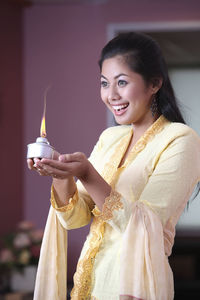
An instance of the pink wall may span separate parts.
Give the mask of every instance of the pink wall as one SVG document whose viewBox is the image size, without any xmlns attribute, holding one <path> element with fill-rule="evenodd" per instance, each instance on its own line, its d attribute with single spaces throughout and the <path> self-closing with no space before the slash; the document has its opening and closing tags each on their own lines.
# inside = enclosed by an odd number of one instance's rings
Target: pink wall
<svg viewBox="0 0 200 300">
<path fill-rule="evenodd" d="M 24 156 L 23 155 L 23 139 L 22 132 L 23 120 L 22 77 L 22 41 L 23 37 L 22 28 L 22 10 L 19 6 L 10 5 L 1 1 L 0 6 L 0 134 L 1 138 L 0 149 L 0 161 L 1 169 L 0 173 L 1 191 L 0 224 L 0 235 L 7 232 L 15 227 L 16 223 L 21 220 L 23 213 L 23 193 L 22 168 Z"/>
<path fill-rule="evenodd" d="M 50 83 L 52 87 L 47 98 L 47 124 L 48 138 L 58 151 L 64 152 L 82 151 L 89 154 L 102 129 L 106 127 L 106 112 L 99 96 L 99 72 L 97 64 L 100 50 L 106 41 L 106 31 L 108 23 L 145 21 L 200 20 L 200 2 L 192 0 L 188 1 L 178 0 L 171 1 L 151 0 L 134 0 L 112 0 L 107 3 L 99 4 L 33 6 L 25 10 L 24 19 L 24 90 L 25 104 L 24 108 L 25 118 L 24 136 L 25 140 L 24 147 L 28 143 L 33 142 L 38 135 L 43 107 L 43 92 Z M 49 206 L 50 179 L 42 178 L 26 169 L 24 164 L 24 181 L 25 217 L 36 222 L 38 226 L 44 226 Z M 69 241 L 69 250 L 70 262 L 69 277 L 71 278 L 76 260 L 87 229 L 81 229 L 70 233 Z"/>
</svg>

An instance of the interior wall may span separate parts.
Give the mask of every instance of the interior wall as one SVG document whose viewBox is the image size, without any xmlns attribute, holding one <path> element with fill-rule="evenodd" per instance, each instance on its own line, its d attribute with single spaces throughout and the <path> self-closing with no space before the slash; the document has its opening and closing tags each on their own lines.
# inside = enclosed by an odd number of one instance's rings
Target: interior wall
<svg viewBox="0 0 200 300">
<path fill-rule="evenodd" d="M 51 85 L 47 98 L 47 132 L 49 140 L 56 149 L 62 153 L 77 151 L 82 151 L 89 154 L 100 133 L 106 126 L 106 111 L 100 99 L 99 92 L 99 72 L 97 64 L 100 51 L 107 39 L 107 27 L 109 23 L 126 22 L 177 21 L 196 20 L 200 19 L 200 2 L 196 0 L 185 1 L 177 0 L 172 1 L 144 0 L 139 1 L 133 0 L 111 0 L 106 2 L 89 4 L 52 5 L 44 6 L 37 5 L 26 9 L 24 16 L 24 81 L 25 105 L 24 109 L 25 123 L 24 136 L 25 140 L 24 147 L 29 143 L 34 141 L 39 134 L 39 130 L 43 107 L 43 94 L 47 86 Z M 24 181 L 25 217 L 35 221 L 38 226 L 44 226 L 49 206 L 50 188 L 51 181 L 46 178 L 42 178 L 32 172 L 28 171 L 24 162 Z M 75 266 L 87 229 L 82 229 L 70 232 L 69 239 L 69 278 L 71 279 Z"/>
<path fill-rule="evenodd" d="M 187 124 L 191 127 L 200 135 L 200 121 L 199 123 L 200 115 L 200 95 L 199 91 L 200 81 L 200 68 L 174 68 L 170 70 L 170 76 L 175 92 L 176 96 L 179 101 Z M 200 212 L 200 194 L 199 194 L 194 200 L 192 196 L 188 207 L 184 212 L 181 217 L 178 224 L 177 228 L 182 230 L 185 229 L 194 229 L 199 231 L 200 225 L 199 210 Z"/>
<path fill-rule="evenodd" d="M 23 37 L 22 28 L 22 10 L 19 6 L 11 5 L 1 0 L 0 7 L 0 134 L 1 138 L 0 149 L 0 161 L 1 169 L 0 173 L 1 191 L 0 225 L 0 236 L 15 227 L 16 223 L 20 221 L 23 215 L 23 181 L 22 177 L 23 161 L 23 129 L 23 103 L 22 80 L 22 41 Z"/>
</svg>

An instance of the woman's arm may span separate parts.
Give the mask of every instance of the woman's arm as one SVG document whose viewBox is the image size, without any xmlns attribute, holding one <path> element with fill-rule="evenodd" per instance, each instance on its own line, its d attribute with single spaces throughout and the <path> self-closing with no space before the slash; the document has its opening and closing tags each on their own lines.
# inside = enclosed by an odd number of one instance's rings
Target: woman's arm
<svg viewBox="0 0 200 300">
<path fill-rule="evenodd" d="M 59 208 L 60 207 L 65 206 L 69 204 L 69 199 L 72 198 L 76 191 L 76 185 L 75 181 L 73 177 L 69 177 L 69 178 L 61 180 L 56 178 L 53 178 L 52 185 L 53 183 L 54 191 L 54 196 L 56 200 L 56 202 Z"/>
<path fill-rule="evenodd" d="M 53 169 L 49 169 L 48 173 L 41 163 L 41 160 L 37 158 L 32 159 L 28 159 L 27 161 L 28 167 L 30 170 L 34 170 L 38 172 L 41 176 L 52 176 L 53 180 L 52 183 L 54 187 L 54 194 L 58 207 L 64 206 L 68 204 L 69 203 L 69 199 L 73 196 L 76 190 L 76 184 L 73 176 L 68 176 L 67 178 L 63 179 L 56 177 L 56 174 L 53 173 Z M 54 154 L 53 160 L 57 161 L 58 160 L 60 155 L 59 153 L 55 151 Z"/>
<path fill-rule="evenodd" d="M 60 155 L 58 160 L 52 160 L 43 158 L 42 160 L 35 160 L 35 164 L 34 166 L 42 175 L 51 176 L 54 178 L 53 183 L 56 194 L 58 201 L 57 205 L 66 205 L 68 200 L 72 197 L 76 190 L 76 184 L 74 180 L 74 177 L 78 178 L 81 182 L 99 209 L 102 209 L 103 203 L 104 205 L 105 198 L 109 196 L 111 192 L 111 187 L 101 176 L 92 165 L 83 153 L 77 152 L 76 153 Z"/>
</svg>

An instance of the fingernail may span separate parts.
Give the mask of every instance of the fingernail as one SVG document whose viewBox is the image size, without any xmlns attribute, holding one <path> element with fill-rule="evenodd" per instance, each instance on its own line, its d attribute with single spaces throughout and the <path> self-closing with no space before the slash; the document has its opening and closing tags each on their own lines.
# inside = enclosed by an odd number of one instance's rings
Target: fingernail
<svg viewBox="0 0 200 300">
<path fill-rule="evenodd" d="M 39 163 L 37 163 L 35 164 L 36 168 L 41 169 L 43 169 L 43 165 Z"/>
<path fill-rule="evenodd" d="M 65 156 L 64 155 L 60 155 L 59 157 L 59 161 L 64 162 L 65 162 Z"/>
</svg>

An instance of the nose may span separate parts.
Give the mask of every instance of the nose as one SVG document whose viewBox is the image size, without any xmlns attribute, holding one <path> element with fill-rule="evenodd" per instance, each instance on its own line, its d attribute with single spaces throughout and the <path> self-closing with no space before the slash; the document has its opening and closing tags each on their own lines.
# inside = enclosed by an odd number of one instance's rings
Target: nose
<svg viewBox="0 0 200 300">
<path fill-rule="evenodd" d="M 120 98 L 120 95 L 116 87 L 112 86 L 109 88 L 108 97 L 108 101 L 111 102 L 117 100 L 121 99 Z"/>
</svg>

